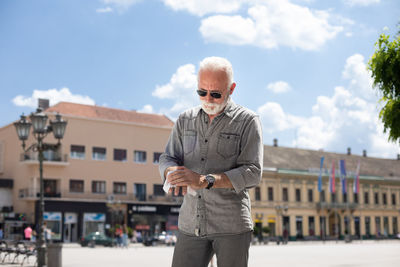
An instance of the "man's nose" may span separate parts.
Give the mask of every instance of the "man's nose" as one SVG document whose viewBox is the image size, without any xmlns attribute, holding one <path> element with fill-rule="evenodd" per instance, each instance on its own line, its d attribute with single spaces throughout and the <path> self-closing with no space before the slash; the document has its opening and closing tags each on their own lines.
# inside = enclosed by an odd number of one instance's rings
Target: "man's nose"
<svg viewBox="0 0 400 267">
<path fill-rule="evenodd" d="M 208 102 L 213 102 L 213 96 L 212 98 L 210 93 L 212 92 L 208 91 L 206 97 L 205 95 L 205 100 Z"/>
</svg>

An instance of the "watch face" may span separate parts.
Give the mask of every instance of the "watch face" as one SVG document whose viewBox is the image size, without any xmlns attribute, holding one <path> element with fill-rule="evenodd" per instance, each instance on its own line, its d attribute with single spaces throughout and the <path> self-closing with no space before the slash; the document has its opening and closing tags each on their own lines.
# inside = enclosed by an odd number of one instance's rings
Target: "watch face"
<svg viewBox="0 0 400 267">
<path fill-rule="evenodd" d="M 215 181 L 215 177 L 211 175 L 208 175 L 207 174 L 206 179 L 209 184 L 213 184 Z"/>
</svg>

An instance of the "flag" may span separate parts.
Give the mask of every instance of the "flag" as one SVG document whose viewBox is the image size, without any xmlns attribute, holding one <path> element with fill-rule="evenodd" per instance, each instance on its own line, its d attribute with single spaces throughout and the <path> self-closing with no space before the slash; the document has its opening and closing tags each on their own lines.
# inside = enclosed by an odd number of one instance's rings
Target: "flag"
<svg viewBox="0 0 400 267">
<path fill-rule="evenodd" d="M 360 161 L 359 159 L 357 166 L 356 175 L 355 173 L 353 187 L 353 192 L 357 194 L 359 193 L 359 177 L 360 165 Z"/>
<path fill-rule="evenodd" d="M 318 191 L 321 192 L 322 192 L 322 170 L 324 159 L 324 157 L 321 157 L 320 164 L 320 171 L 318 181 Z"/>
<path fill-rule="evenodd" d="M 332 162 L 331 173 L 330 177 L 329 184 L 330 193 L 335 193 L 335 168 L 334 159 Z"/>
<path fill-rule="evenodd" d="M 342 187 L 342 193 L 345 194 L 347 193 L 346 175 L 345 161 L 344 160 L 340 160 L 339 164 L 340 168 L 341 177 Z"/>
</svg>

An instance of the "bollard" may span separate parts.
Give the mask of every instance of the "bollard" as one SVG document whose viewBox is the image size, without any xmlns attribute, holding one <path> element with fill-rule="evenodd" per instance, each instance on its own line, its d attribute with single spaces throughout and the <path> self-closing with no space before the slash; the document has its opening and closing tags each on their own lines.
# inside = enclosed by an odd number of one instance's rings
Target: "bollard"
<svg viewBox="0 0 400 267">
<path fill-rule="evenodd" d="M 60 243 L 52 243 L 47 245 L 47 267 L 62 267 L 62 244 Z"/>
</svg>

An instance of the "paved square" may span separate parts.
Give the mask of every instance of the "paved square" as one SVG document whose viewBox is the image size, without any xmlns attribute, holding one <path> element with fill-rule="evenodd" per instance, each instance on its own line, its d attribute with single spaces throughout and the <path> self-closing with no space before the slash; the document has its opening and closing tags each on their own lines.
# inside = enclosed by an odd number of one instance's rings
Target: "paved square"
<svg viewBox="0 0 400 267">
<path fill-rule="evenodd" d="M 319 267 L 323 266 L 330 267 L 367 267 L 371 266 L 386 267 L 400 267 L 400 240 L 393 241 L 357 241 L 350 243 L 337 242 L 332 241 L 324 243 L 320 242 L 293 242 L 284 246 L 273 243 L 266 245 L 252 245 L 250 249 L 250 254 L 249 267 L 277 266 L 282 267 Z M 63 246 L 62 255 L 63 267 L 126 267 L 130 266 L 149 267 L 166 267 L 170 266 L 173 252 L 173 247 L 158 246 L 159 247 L 145 247 L 140 244 L 136 244 L 132 245 L 128 248 L 107 248 L 103 247 L 89 248 L 82 248 L 76 244 L 67 244 Z M 17 265 L 1 265 L 8 267 Z"/>
</svg>

